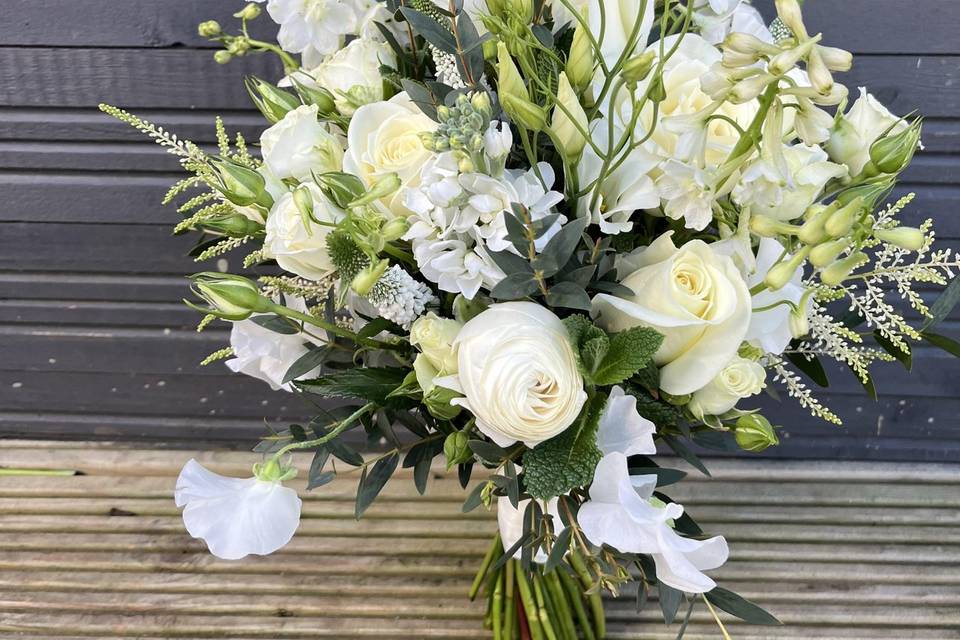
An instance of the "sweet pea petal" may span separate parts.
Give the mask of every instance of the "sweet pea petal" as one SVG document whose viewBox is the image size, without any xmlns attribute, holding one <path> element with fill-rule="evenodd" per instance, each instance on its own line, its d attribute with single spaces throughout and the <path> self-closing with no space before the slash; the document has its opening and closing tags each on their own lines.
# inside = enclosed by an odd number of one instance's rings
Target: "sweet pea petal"
<svg viewBox="0 0 960 640">
<path fill-rule="evenodd" d="M 636 408 L 637 398 L 626 394 L 621 387 L 615 386 L 611 391 L 603 414 L 600 419 L 597 438 L 597 444 L 604 454 L 619 452 L 627 456 L 639 454 L 653 454 L 657 451 L 653 439 L 656 428 L 652 422 L 639 415 Z"/>
</svg>

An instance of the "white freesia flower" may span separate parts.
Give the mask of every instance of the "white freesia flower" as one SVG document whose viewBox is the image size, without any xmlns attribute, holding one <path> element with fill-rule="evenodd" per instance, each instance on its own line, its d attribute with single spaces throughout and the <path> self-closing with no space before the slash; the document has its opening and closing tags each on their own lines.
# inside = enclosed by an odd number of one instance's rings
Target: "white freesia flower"
<svg viewBox="0 0 960 640">
<path fill-rule="evenodd" d="M 847 167 L 829 161 L 826 153 L 818 146 L 808 146 L 803 143 L 783 147 L 782 156 L 786 162 L 786 176 L 768 156 L 762 156 L 746 166 L 732 193 L 733 199 L 742 206 L 749 206 L 753 214 L 760 214 L 779 220 L 788 221 L 801 217 L 807 208 L 819 200 L 825 186 L 831 180 L 847 176 Z"/>
<path fill-rule="evenodd" d="M 563 322 L 549 310 L 533 302 L 509 302 L 493 305 L 466 323 L 457 336 L 454 346 L 458 351 L 458 375 L 435 380 L 436 384 L 462 393 L 464 397 L 455 399 L 454 403 L 466 408 L 474 414 L 478 428 L 500 446 L 507 446 L 519 440 L 532 447 L 562 432 L 574 422 L 587 398 L 575 356 Z"/>
<path fill-rule="evenodd" d="M 283 383 L 283 379 L 290 366 L 309 351 L 308 342 L 319 345 L 324 343 L 325 334 L 322 330 L 311 328 L 311 335 L 303 334 L 279 334 L 248 319 L 232 323 L 230 342 L 234 357 L 224 362 L 234 372 L 242 373 L 262 380 L 268 383 L 273 390 L 292 391 L 292 382 Z M 297 311 L 307 312 L 306 303 L 301 297 L 285 296 L 285 305 Z M 301 375 L 298 379 L 310 378 L 316 370 Z"/>
<path fill-rule="evenodd" d="M 401 186 L 398 191 L 382 200 L 384 207 L 394 215 L 406 217 L 412 213 L 404 204 L 403 193 L 420 185 L 421 169 L 433 154 L 424 147 L 420 138 L 421 133 L 435 130 L 438 124 L 424 114 L 412 101 L 404 91 L 389 100 L 365 105 L 356 110 L 349 125 L 347 136 L 347 148 L 344 160 L 344 170 L 359 177 L 369 186 L 386 175 L 394 173 L 400 178 Z"/>
<path fill-rule="evenodd" d="M 619 452 L 627 456 L 642 454 L 656 454 L 656 448 L 653 438 L 656 428 L 652 422 L 639 415 L 636 408 L 637 398 L 624 392 L 620 386 L 614 386 L 611 390 L 598 426 L 597 445 L 604 454 Z"/>
<path fill-rule="evenodd" d="M 883 134 L 889 130 L 889 135 L 895 135 L 908 127 L 907 123 L 893 114 L 863 87 L 860 87 L 860 95 L 848 112 L 839 118 L 830 140 L 825 147 L 831 158 L 848 166 L 852 177 L 860 174 L 870 159 L 869 150 L 872 144 Z"/>
<path fill-rule="evenodd" d="M 694 393 L 688 406 L 693 414 L 702 417 L 706 415 L 721 415 L 734 408 L 739 400 L 760 393 L 765 385 L 766 371 L 761 365 L 754 361 L 737 356 L 712 380 L 705 386 Z"/>
<path fill-rule="evenodd" d="M 701 230 L 707 227 L 713 220 L 713 209 L 716 193 L 709 175 L 703 169 L 671 159 L 661 164 L 661 174 L 656 181 L 665 214 L 672 219 L 683 220 L 686 228 Z"/>
<path fill-rule="evenodd" d="M 383 79 L 380 69 L 381 65 L 396 66 L 396 56 L 390 46 L 382 42 L 366 38 L 356 38 L 317 65 L 309 70 L 301 70 L 294 73 L 293 78 L 302 85 L 325 88 L 333 94 L 336 107 L 341 114 L 351 116 L 359 106 L 383 100 Z"/>
<path fill-rule="evenodd" d="M 657 579 L 667 585 L 687 593 L 704 593 L 715 587 L 715 582 L 702 572 L 722 566 L 730 554 L 724 537 L 716 537 L 701 541 L 682 537 L 672 529 L 672 522 L 683 514 L 683 506 L 674 503 L 664 504 L 653 497 L 657 479 L 657 475 L 630 476 L 626 456 L 618 452 L 606 454 L 597 466 L 589 492 L 590 500 L 580 507 L 577 519 L 586 537 L 596 545 L 606 544 L 624 553 L 650 554 L 655 562 Z"/>
<path fill-rule="evenodd" d="M 314 105 L 303 105 L 287 113 L 284 118 L 264 131 L 260 139 L 264 165 L 276 179 L 293 178 L 307 182 L 311 177 L 311 170 L 320 173 L 341 170 L 343 158 L 343 151 L 340 143 L 318 119 L 318 107 Z"/>
<path fill-rule="evenodd" d="M 302 53 L 306 60 L 318 60 L 322 55 L 331 53 L 340 48 L 344 35 L 357 33 L 358 25 L 357 9 L 353 0 L 267 0 L 267 10 L 272 20 L 281 26 L 276 38 L 283 49 L 291 53 Z M 260 3 L 264 0 L 253 0 Z"/>
<path fill-rule="evenodd" d="M 789 324 L 791 305 L 799 306 L 806 291 L 803 285 L 803 269 L 801 265 L 795 272 L 788 283 L 779 290 L 773 291 L 766 288 L 753 296 L 753 309 L 745 340 L 771 354 L 781 354 L 793 339 Z M 757 251 L 755 268 L 751 270 L 746 282 L 751 289 L 763 282 L 770 268 L 780 260 L 783 255 L 785 260 L 790 258 L 784 246 L 777 240 L 770 238 L 762 238 Z M 809 310 L 810 302 L 808 298 L 804 311 Z M 777 304 L 785 302 L 791 304 Z"/>
<path fill-rule="evenodd" d="M 314 183 L 305 183 L 300 188 L 307 188 L 313 199 L 312 221 L 305 217 L 295 201 L 293 192 L 289 192 L 275 202 L 268 217 L 265 229 L 264 252 L 266 257 L 274 258 L 284 270 L 311 280 L 323 280 L 336 270 L 326 248 L 326 237 L 334 229 L 333 225 L 341 220 L 344 214 L 330 201 Z"/>
<path fill-rule="evenodd" d="M 254 477 L 244 479 L 225 477 L 210 471 L 191 458 L 183 468 L 177 480 L 175 495 L 175 504 L 183 509 L 183 521 L 190 535 L 204 540 L 212 554 L 222 559 L 235 560 L 251 555 L 266 555 L 274 552 L 288 543 L 299 525 L 301 501 L 295 490 L 282 486 L 280 481 L 282 474 L 264 474 L 265 479 Z"/>
<path fill-rule="evenodd" d="M 618 272 L 621 282 L 634 292 L 631 298 L 622 298 L 607 294 L 599 294 L 593 298 L 592 314 L 605 329 L 616 332 L 636 326 L 649 326 L 664 335 L 664 341 L 653 359 L 661 368 L 660 388 L 674 396 L 693 392 L 707 384 L 735 355 L 746 333 L 751 311 L 751 298 L 746 283 L 730 257 L 717 252 L 703 241 L 693 240 L 678 248 L 674 245 L 670 231 L 655 240 L 650 246 L 620 258 Z"/>
<path fill-rule="evenodd" d="M 505 551 L 513 547 L 521 538 L 523 534 L 523 516 L 527 507 L 531 501 L 527 499 L 518 502 L 518 507 L 514 508 L 508 497 L 503 496 L 498 498 L 497 505 L 497 517 L 501 539 Z M 544 513 L 552 518 L 553 532 L 555 536 L 565 528 L 559 515 L 557 498 L 553 498 L 541 504 Z M 549 556 L 540 547 L 533 557 L 534 562 L 545 564 Z M 514 554 L 514 558 L 521 559 L 523 550 L 521 546 Z"/>
</svg>

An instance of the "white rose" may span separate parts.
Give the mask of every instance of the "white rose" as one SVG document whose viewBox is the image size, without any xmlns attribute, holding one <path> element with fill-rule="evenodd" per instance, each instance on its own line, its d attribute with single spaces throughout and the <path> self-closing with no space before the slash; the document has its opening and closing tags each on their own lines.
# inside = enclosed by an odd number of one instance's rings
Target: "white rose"
<svg viewBox="0 0 960 640">
<path fill-rule="evenodd" d="M 392 49 L 384 43 L 364 38 L 358 38 L 323 61 L 316 67 L 307 71 L 300 71 L 293 74 L 297 81 L 310 86 L 319 86 L 333 93 L 337 109 L 344 115 L 352 115 L 359 106 L 383 100 L 383 77 L 380 71 L 380 65 L 396 66 L 396 58 Z"/>
<path fill-rule="evenodd" d="M 463 324 L 456 320 L 438 317 L 434 312 L 430 312 L 414 321 L 410 330 L 410 343 L 418 348 L 423 356 L 442 374 L 452 374 L 457 372 L 457 355 L 453 344 Z"/>
<path fill-rule="evenodd" d="M 360 177 L 370 186 L 380 178 L 391 173 L 396 173 L 401 181 L 401 188 L 393 194 L 384 198 L 382 202 L 386 209 L 396 215 L 405 217 L 412 212 L 404 205 L 403 194 L 407 188 L 419 186 L 422 167 L 433 154 L 422 145 L 420 133 L 436 130 L 438 124 L 428 117 L 402 92 L 391 99 L 362 106 L 354 114 L 349 125 L 347 149 L 344 159 L 344 170 Z"/>
<path fill-rule="evenodd" d="M 267 219 L 264 246 L 265 255 L 275 259 L 284 270 L 311 280 L 322 280 L 336 270 L 326 249 L 326 237 L 333 229 L 332 225 L 342 220 L 343 214 L 313 183 L 304 183 L 313 198 L 313 217 L 317 222 L 307 220 L 295 202 L 292 192 L 288 192 L 275 203 Z"/>
<path fill-rule="evenodd" d="M 460 331 L 453 346 L 458 350 L 458 374 L 434 381 L 439 385 L 456 390 L 466 396 L 453 401 L 474 413 L 478 428 L 500 446 L 508 446 L 519 440 L 531 447 L 562 432 L 575 421 L 587 397 L 574 353 L 562 321 L 548 309 L 531 302 L 510 302 L 493 305 L 466 323 Z"/>
<path fill-rule="evenodd" d="M 759 363 L 738 356 L 733 359 L 718 375 L 705 386 L 694 393 L 688 406 L 695 416 L 721 415 L 734 408 L 739 400 L 759 393 L 765 386 L 766 371 Z"/>
<path fill-rule="evenodd" d="M 622 258 L 618 270 L 622 283 L 635 293 L 629 299 L 600 293 L 593 300 L 592 314 L 605 329 L 617 332 L 636 326 L 649 326 L 664 335 L 664 340 L 654 359 L 660 368 L 660 387 L 669 394 L 682 395 L 693 392 L 707 384 L 735 355 L 746 333 L 751 313 L 751 298 L 747 286 L 731 258 L 714 251 L 711 246 L 699 240 L 693 240 L 679 248 L 674 245 L 671 232 L 666 232 L 649 246 Z"/>
<path fill-rule="evenodd" d="M 310 179 L 312 170 L 320 173 L 340 170 L 342 165 L 343 152 L 340 142 L 318 120 L 318 107 L 314 105 L 304 105 L 288 112 L 284 118 L 263 132 L 260 139 L 264 164 L 273 176 L 279 179 L 294 178 L 303 181 Z"/>
<path fill-rule="evenodd" d="M 898 133 L 908 126 L 904 121 L 893 114 L 872 95 L 868 93 L 865 88 L 860 87 L 860 96 L 849 111 L 839 118 L 830 139 L 825 146 L 830 158 L 848 166 L 852 177 L 861 173 L 870 159 L 869 152 L 870 146 L 885 132 L 889 131 L 890 135 Z"/>
</svg>

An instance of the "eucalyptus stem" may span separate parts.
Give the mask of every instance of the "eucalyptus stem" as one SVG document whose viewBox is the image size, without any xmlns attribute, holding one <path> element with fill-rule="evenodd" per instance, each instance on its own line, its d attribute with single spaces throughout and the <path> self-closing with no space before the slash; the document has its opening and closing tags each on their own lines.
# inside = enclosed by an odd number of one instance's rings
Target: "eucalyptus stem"
<svg viewBox="0 0 960 640">
<path fill-rule="evenodd" d="M 376 403 L 368 403 L 358 409 L 348 417 L 341 421 L 330 431 L 322 437 L 311 440 L 291 443 L 281 448 L 278 452 L 274 454 L 273 459 L 277 460 L 284 455 L 291 451 L 315 447 L 331 441 L 337 437 L 361 417 L 370 411 L 376 408 Z"/>
</svg>

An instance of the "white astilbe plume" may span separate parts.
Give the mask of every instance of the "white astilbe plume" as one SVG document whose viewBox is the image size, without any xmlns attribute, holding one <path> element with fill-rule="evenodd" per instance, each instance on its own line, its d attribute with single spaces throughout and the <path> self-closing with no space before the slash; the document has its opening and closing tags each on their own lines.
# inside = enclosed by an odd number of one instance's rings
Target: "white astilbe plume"
<svg viewBox="0 0 960 640">
<path fill-rule="evenodd" d="M 770 365 L 775 373 L 774 382 L 780 382 L 787 390 L 789 396 L 796 399 L 800 406 L 809 410 L 813 416 L 834 424 L 841 425 L 842 421 L 839 417 L 812 395 L 810 390 L 797 373 L 787 368 L 785 361 L 777 360 Z"/>
<path fill-rule="evenodd" d="M 398 265 L 394 265 L 385 272 L 371 289 L 367 297 L 368 301 L 375 307 L 381 317 L 401 325 L 404 329 L 408 329 L 412 322 L 424 312 L 426 306 L 435 300 L 433 295 L 427 286 L 417 281 Z"/>
<path fill-rule="evenodd" d="M 810 334 L 798 347 L 798 352 L 802 355 L 829 357 L 850 367 L 864 383 L 869 382 L 869 368 L 875 360 L 888 361 L 895 359 L 884 351 L 861 345 L 862 339 L 859 334 L 836 320 L 819 304 L 815 300 L 808 314 Z"/>
</svg>

